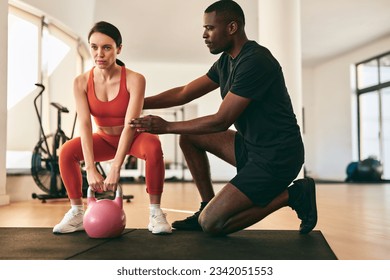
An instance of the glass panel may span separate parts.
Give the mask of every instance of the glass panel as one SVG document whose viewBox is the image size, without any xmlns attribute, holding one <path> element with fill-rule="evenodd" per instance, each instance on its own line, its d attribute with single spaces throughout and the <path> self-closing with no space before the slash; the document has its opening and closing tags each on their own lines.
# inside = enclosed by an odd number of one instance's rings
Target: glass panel
<svg viewBox="0 0 390 280">
<path fill-rule="evenodd" d="M 386 179 L 390 179 L 390 88 L 386 88 L 381 91 L 382 105 L 382 126 L 383 148 L 383 157 L 382 162 L 384 167 L 384 171 L 383 178 Z"/>
<path fill-rule="evenodd" d="M 380 59 L 380 81 L 381 83 L 388 82 L 390 81 L 390 55 L 388 55 L 381 58 Z"/>
<path fill-rule="evenodd" d="M 371 60 L 371 61 L 364 63 L 358 65 L 357 68 L 358 88 L 358 89 L 362 89 L 368 87 L 376 85 L 379 83 L 378 70 L 378 64 L 377 60 Z"/>
<path fill-rule="evenodd" d="M 360 110 L 361 146 L 361 159 L 363 160 L 371 156 L 380 159 L 380 152 L 379 129 L 379 101 L 377 92 L 370 92 L 360 96 Z"/>
<path fill-rule="evenodd" d="M 70 47 L 64 42 L 58 38 L 49 33 L 49 32 L 46 28 L 43 30 L 42 51 L 42 63 L 43 71 L 47 73 L 47 76 L 50 76 L 65 57 L 70 50 Z"/>
<path fill-rule="evenodd" d="M 7 106 L 8 110 L 15 106 L 19 102 L 32 92 L 35 88 L 35 84 L 38 79 L 38 30 L 38 26 L 12 14 L 9 14 L 8 21 L 8 87 Z"/>
<path fill-rule="evenodd" d="M 73 82 L 75 77 L 79 74 L 78 69 L 79 55 L 77 51 L 77 40 L 68 36 L 62 31 L 51 24 L 43 29 L 42 46 L 43 50 L 42 61 L 43 72 L 49 86 L 47 93 L 47 104 L 52 101 L 54 101 L 68 108 L 70 114 L 64 115 L 62 118 L 62 128 L 69 137 L 73 129 L 75 109 L 75 104 L 72 96 L 73 90 Z M 57 124 L 57 112 L 52 107 L 46 108 L 48 111 L 48 116 L 50 125 L 49 127 L 50 131 L 55 131 Z"/>
</svg>

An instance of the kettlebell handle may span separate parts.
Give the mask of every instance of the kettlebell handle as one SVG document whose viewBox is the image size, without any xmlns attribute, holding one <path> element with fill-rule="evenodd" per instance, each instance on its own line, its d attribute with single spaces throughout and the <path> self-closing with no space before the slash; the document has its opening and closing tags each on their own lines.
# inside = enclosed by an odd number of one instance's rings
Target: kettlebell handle
<svg viewBox="0 0 390 280">
<path fill-rule="evenodd" d="M 116 198 L 120 197 L 121 198 L 123 197 L 123 193 L 122 188 L 120 184 L 118 184 L 117 187 L 116 192 L 116 196 L 115 196 Z M 89 188 L 88 186 L 87 194 L 87 198 L 95 198 L 95 193 L 90 186 Z"/>
</svg>

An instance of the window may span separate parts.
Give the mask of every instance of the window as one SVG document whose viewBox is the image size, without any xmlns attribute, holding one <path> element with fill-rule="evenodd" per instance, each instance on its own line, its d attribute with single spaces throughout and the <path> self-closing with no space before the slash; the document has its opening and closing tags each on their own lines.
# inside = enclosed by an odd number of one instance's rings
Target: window
<svg viewBox="0 0 390 280">
<path fill-rule="evenodd" d="M 7 125 L 7 169 L 29 169 L 31 162 L 31 153 L 41 136 L 39 123 L 33 103 L 34 99 L 39 91 L 35 85 L 37 83 L 42 83 L 46 89 L 38 103 L 45 133 L 50 135 L 57 127 L 57 113 L 50 103 L 55 102 L 67 107 L 71 113 L 62 116 L 62 129 L 71 136 L 75 114 L 75 107 L 73 97 L 73 78 L 84 71 L 84 61 L 88 59 L 88 54 L 78 38 L 59 27 L 49 17 L 33 14 L 10 4 L 8 16 L 8 54 Z"/>
<path fill-rule="evenodd" d="M 55 70 L 61 62 L 70 51 L 70 46 L 60 39 L 54 35 L 50 33 L 49 29 L 44 27 L 42 37 L 42 64 L 43 72 L 45 72 L 47 76 L 51 76 Z"/>
<path fill-rule="evenodd" d="M 369 157 L 373 157 L 377 159 L 382 163 L 384 170 L 383 179 L 390 179 L 390 52 L 356 64 L 356 82 L 358 101 L 358 150 L 359 160 L 363 160 Z"/>
<path fill-rule="evenodd" d="M 8 19 L 8 61 L 8 85 L 7 108 L 9 110 L 26 97 L 35 88 L 34 84 L 39 80 L 39 55 L 40 51 L 39 46 L 40 22 L 40 18 L 34 16 L 11 7 Z"/>
</svg>

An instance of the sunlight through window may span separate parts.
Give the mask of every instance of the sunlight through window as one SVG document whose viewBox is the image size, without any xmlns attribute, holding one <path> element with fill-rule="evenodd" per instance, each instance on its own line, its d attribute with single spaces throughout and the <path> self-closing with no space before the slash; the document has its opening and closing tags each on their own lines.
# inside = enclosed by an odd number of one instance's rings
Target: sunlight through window
<svg viewBox="0 0 390 280">
<path fill-rule="evenodd" d="M 32 23 L 18 17 L 12 14 L 9 14 L 8 47 L 8 87 L 7 106 L 8 110 L 14 106 L 33 91 L 38 78 L 38 27 Z"/>
<path fill-rule="evenodd" d="M 54 36 L 50 34 L 48 30 L 44 29 L 43 33 L 42 50 L 42 61 L 43 71 L 47 73 L 47 76 L 50 76 L 65 57 L 68 53 L 70 51 L 70 47 L 65 43 L 61 40 Z"/>
<path fill-rule="evenodd" d="M 32 151 L 39 141 L 41 136 L 40 124 L 33 102 L 39 91 L 34 84 L 41 83 L 45 85 L 45 91 L 36 103 L 45 135 L 53 132 L 57 119 L 57 115 L 50 104 L 54 102 L 58 102 L 67 107 L 74 115 L 75 109 L 72 97 L 72 91 L 73 79 L 83 71 L 84 59 L 89 57 L 84 50 L 81 55 L 78 49 L 85 50 L 84 46 L 75 34 L 71 34 L 55 24 L 56 20 L 35 9 L 23 8 L 16 5 L 9 5 L 8 14 L 8 32 L 7 107 L 7 146 L 6 165 L 7 171 L 12 170 L 23 173 L 31 167 Z M 74 117 L 63 118 L 63 127 L 70 130 L 74 124 Z"/>
</svg>

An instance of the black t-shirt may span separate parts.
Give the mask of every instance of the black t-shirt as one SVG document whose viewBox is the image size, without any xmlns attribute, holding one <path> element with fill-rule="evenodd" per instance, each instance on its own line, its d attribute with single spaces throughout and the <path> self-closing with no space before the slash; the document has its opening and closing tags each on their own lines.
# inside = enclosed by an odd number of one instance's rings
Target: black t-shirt
<svg viewBox="0 0 390 280">
<path fill-rule="evenodd" d="M 233 60 L 228 54 L 223 53 L 210 69 L 207 74 L 210 79 L 219 84 L 222 98 L 224 98 L 229 91 L 240 96 L 251 99 L 250 103 L 234 124 L 238 132 L 242 135 L 249 150 L 261 152 L 263 157 L 265 152 L 272 158 L 279 152 L 288 153 L 288 148 L 301 148 L 302 142 L 299 127 L 292 107 L 291 100 L 286 87 L 282 69 L 280 65 L 267 48 L 260 46 L 256 41 L 248 41 L 243 47 L 238 56 Z"/>
</svg>

